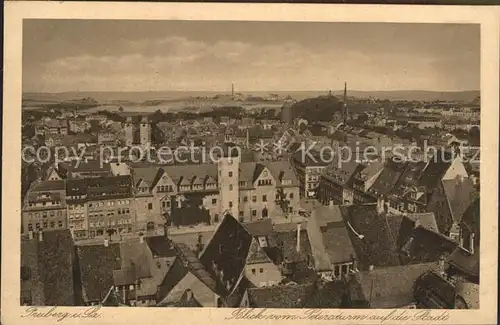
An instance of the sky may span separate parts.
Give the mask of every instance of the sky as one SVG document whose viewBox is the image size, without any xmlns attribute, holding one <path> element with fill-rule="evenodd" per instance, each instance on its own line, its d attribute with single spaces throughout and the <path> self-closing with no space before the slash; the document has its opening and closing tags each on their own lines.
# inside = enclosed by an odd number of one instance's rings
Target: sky
<svg viewBox="0 0 500 325">
<path fill-rule="evenodd" d="M 350 89 L 370 91 L 383 90 L 425 90 L 448 91 L 478 90 L 480 77 L 480 25 L 435 24 L 356 23 L 182 21 L 66 20 L 25 20 L 23 28 L 23 92 L 111 91 L 176 91 L 180 90 L 219 91 L 230 89 L 233 82 L 237 91 L 322 90 L 338 90 L 343 88 L 344 81 L 348 82 Z"/>
</svg>

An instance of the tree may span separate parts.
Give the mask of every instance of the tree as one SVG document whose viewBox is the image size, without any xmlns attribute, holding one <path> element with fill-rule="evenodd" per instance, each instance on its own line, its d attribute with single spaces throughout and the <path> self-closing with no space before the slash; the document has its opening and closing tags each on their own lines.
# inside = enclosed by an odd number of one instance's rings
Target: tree
<svg viewBox="0 0 500 325">
<path fill-rule="evenodd" d="M 106 231 L 107 234 L 110 241 L 111 241 L 111 236 L 116 233 L 116 230 L 111 228 L 108 228 Z"/>
<path fill-rule="evenodd" d="M 469 136 L 471 140 L 471 143 L 475 145 L 476 144 L 480 144 L 480 130 L 479 128 L 474 126 L 475 127 L 471 127 L 468 133 Z"/>
<path fill-rule="evenodd" d="M 278 199 L 277 197 L 276 202 L 280 207 L 284 213 L 286 218 L 288 218 L 289 206 L 290 202 L 287 198 L 286 194 L 283 189 L 284 188 L 278 188 L 277 193 Z"/>
</svg>

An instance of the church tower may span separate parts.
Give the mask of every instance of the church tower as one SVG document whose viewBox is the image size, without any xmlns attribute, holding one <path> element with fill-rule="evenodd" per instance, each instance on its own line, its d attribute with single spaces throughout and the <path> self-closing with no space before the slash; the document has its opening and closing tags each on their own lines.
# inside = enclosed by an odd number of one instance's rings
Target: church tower
<svg viewBox="0 0 500 325">
<path fill-rule="evenodd" d="M 220 217 L 224 217 L 224 214 L 229 213 L 236 219 L 239 215 L 239 176 L 240 154 L 239 148 L 235 144 L 227 143 L 222 146 L 222 155 L 219 159 L 218 164 L 218 176 L 219 198 L 219 210 L 223 215 Z"/>
<path fill-rule="evenodd" d="M 129 147 L 131 147 L 133 144 L 134 130 L 134 126 L 132 122 L 132 118 L 130 117 L 129 116 L 126 120 L 124 129 L 125 133 L 125 145 Z"/>
<path fill-rule="evenodd" d="M 347 124 L 348 114 L 347 96 L 347 82 L 345 82 L 344 92 L 343 99 L 343 108 L 342 106 L 343 112 L 343 120 L 344 124 Z"/>
<path fill-rule="evenodd" d="M 143 117 L 140 124 L 140 142 L 141 146 L 147 146 L 151 144 L 151 125 L 147 117 Z"/>
</svg>

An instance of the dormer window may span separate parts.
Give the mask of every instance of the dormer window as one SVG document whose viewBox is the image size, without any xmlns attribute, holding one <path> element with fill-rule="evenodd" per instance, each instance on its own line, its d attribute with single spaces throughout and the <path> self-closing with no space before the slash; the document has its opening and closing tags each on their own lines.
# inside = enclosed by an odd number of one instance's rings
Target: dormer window
<svg viewBox="0 0 500 325">
<path fill-rule="evenodd" d="M 471 254 L 474 254 L 474 233 L 466 232 L 464 233 L 466 234 L 463 234 L 461 242 L 461 247 L 465 250 Z"/>
</svg>

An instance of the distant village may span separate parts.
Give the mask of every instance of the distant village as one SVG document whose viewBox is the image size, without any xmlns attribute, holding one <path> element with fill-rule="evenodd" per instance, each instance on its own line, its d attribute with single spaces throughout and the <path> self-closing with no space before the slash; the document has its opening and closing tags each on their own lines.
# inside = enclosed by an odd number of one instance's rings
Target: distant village
<svg viewBox="0 0 500 325">
<path fill-rule="evenodd" d="M 422 102 L 349 98 L 346 84 L 343 99 L 329 94 L 303 101 L 272 97 L 269 101 L 283 101 L 280 110 L 264 106 L 249 111 L 236 107 L 217 107 L 203 114 L 180 112 L 129 113 L 125 110 L 93 112 L 62 108 L 23 111 L 22 207 L 21 216 L 21 305 L 92 306 L 300 308 L 420 308 L 473 309 L 479 307 L 480 99 L 470 102 Z M 325 146 L 359 152 L 368 147 L 376 148 L 375 160 L 343 160 L 339 156 L 327 162 L 319 156 Z M 155 150 L 163 146 L 173 149 L 188 145 L 196 151 L 178 159 Z M 217 162 L 199 160 L 205 149 L 224 147 Z M 415 148 L 405 159 L 395 159 L 394 153 L 384 151 L 397 146 L 404 149 Z M 139 159 L 131 148 L 137 147 L 153 153 L 156 160 Z M 60 157 L 61 147 L 73 155 Z M 234 145 L 242 149 L 236 155 L 231 149 Z M 304 156 L 304 146 L 312 150 Z M 264 151 L 262 142 L 270 145 Z"/>
</svg>

